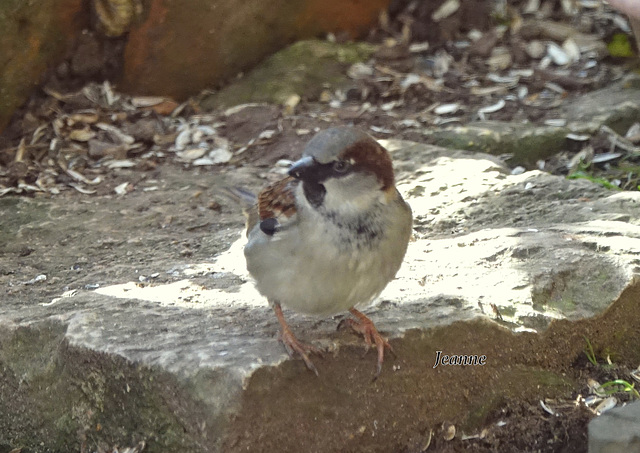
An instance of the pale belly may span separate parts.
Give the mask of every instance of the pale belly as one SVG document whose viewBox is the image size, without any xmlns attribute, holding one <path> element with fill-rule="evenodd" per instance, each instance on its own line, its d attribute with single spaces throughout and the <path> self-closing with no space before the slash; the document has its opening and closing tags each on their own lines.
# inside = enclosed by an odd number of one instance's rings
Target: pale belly
<svg viewBox="0 0 640 453">
<path fill-rule="evenodd" d="M 287 307 L 306 314 L 329 315 L 343 312 L 352 307 L 365 305 L 378 295 L 395 275 L 403 259 L 405 247 L 393 249 L 392 245 L 399 243 L 388 238 L 380 240 L 371 247 L 356 247 L 343 243 L 334 245 L 335 237 L 316 232 L 311 239 L 307 234 L 303 245 L 295 234 L 284 234 L 280 237 L 264 235 L 260 230 L 251 232 L 249 243 L 245 249 L 248 269 L 256 281 L 256 286 L 260 293 L 272 301 L 276 301 Z M 273 258 L 277 255 L 280 259 Z"/>
</svg>

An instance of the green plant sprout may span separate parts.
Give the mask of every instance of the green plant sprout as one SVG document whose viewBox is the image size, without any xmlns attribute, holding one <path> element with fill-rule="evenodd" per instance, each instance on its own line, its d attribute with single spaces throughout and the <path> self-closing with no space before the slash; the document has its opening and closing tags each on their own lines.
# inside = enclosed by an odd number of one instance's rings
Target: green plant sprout
<svg viewBox="0 0 640 453">
<path fill-rule="evenodd" d="M 635 390 L 635 384 L 629 383 L 628 381 L 620 379 L 609 381 L 601 384 L 600 389 L 602 389 L 605 394 L 610 395 L 614 393 L 623 392 L 629 392 L 634 399 L 640 399 L 640 394 L 636 388 Z"/>
<path fill-rule="evenodd" d="M 598 366 L 598 364 L 593 347 L 589 339 L 585 336 L 583 336 L 586 342 L 586 346 L 584 351 L 587 358 L 594 366 Z"/>
<path fill-rule="evenodd" d="M 596 177 L 583 171 L 575 171 L 567 176 L 567 179 L 573 180 L 574 179 L 585 179 L 611 190 L 622 190 L 621 188 L 613 184 L 604 178 Z"/>
</svg>

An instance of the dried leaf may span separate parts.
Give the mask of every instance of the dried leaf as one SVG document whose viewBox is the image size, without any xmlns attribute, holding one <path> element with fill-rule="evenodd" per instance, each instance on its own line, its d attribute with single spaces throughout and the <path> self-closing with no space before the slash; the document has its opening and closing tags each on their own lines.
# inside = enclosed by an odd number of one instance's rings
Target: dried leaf
<svg viewBox="0 0 640 453">
<path fill-rule="evenodd" d="M 158 104 L 151 106 L 150 109 L 159 115 L 166 116 L 172 115 L 178 109 L 179 105 L 178 103 L 170 99 L 166 99 Z"/>
<path fill-rule="evenodd" d="M 357 62 L 350 66 L 347 71 L 347 75 L 351 78 L 357 80 L 364 79 L 373 76 L 374 72 L 373 67 L 370 66 L 361 62 Z"/>
<path fill-rule="evenodd" d="M 92 139 L 96 136 L 96 133 L 87 127 L 82 129 L 76 129 L 72 130 L 69 134 L 69 138 L 72 140 L 82 142 L 86 142 Z"/>
<path fill-rule="evenodd" d="M 192 163 L 193 166 L 210 166 L 214 165 L 214 160 L 208 157 L 205 157 L 194 160 Z"/>
<path fill-rule="evenodd" d="M 222 148 L 218 148 L 211 151 L 208 156 L 213 162 L 213 164 L 217 164 L 226 163 L 230 161 L 233 155 L 231 152 L 226 149 Z"/>
<path fill-rule="evenodd" d="M 460 0 L 447 0 L 432 14 L 431 18 L 433 22 L 438 22 L 445 18 L 449 17 L 457 11 L 460 7 Z"/>
<path fill-rule="evenodd" d="M 541 400 L 539 401 L 541 408 L 542 406 L 543 410 L 551 415 L 557 415 L 557 413 L 552 409 L 548 406 L 547 406 L 543 400 Z"/>
<path fill-rule="evenodd" d="M 129 187 L 130 186 L 130 182 L 124 182 L 114 188 L 114 192 L 119 195 L 123 195 L 133 190 L 133 186 Z"/>
<path fill-rule="evenodd" d="M 0 187 L 0 197 L 1 197 L 10 193 L 19 193 L 21 192 L 17 189 L 13 187 Z"/>
<path fill-rule="evenodd" d="M 134 107 L 139 108 L 150 107 L 155 106 L 165 101 L 167 99 L 163 97 L 153 96 L 137 96 L 131 98 L 131 103 Z"/>
<path fill-rule="evenodd" d="M 567 120 L 563 118 L 549 118 L 544 121 L 544 124 L 548 126 L 557 127 L 562 127 L 566 126 L 567 122 Z"/>
<path fill-rule="evenodd" d="M 263 131 L 259 134 L 258 139 L 271 139 L 276 133 L 276 131 L 274 130 L 269 129 Z"/>
<path fill-rule="evenodd" d="M 230 116 L 235 114 L 245 109 L 245 108 L 258 107 L 262 107 L 267 105 L 268 104 L 260 103 L 246 103 L 248 104 L 243 104 L 237 105 L 228 109 L 223 112 L 224 116 Z"/>
<path fill-rule="evenodd" d="M 101 87 L 105 97 L 108 106 L 112 106 L 120 97 L 120 96 L 114 93 L 110 83 L 108 80 L 105 80 Z"/>
<path fill-rule="evenodd" d="M 284 103 L 284 114 L 289 116 L 294 114 L 295 110 L 301 99 L 300 95 L 294 94 L 288 97 Z"/>
<path fill-rule="evenodd" d="M 115 160 L 107 162 L 105 166 L 108 168 L 112 169 L 119 168 L 132 168 L 136 166 L 136 164 L 134 161 L 126 159 L 122 159 L 124 160 Z"/>
<path fill-rule="evenodd" d="M 99 115 L 95 112 L 86 112 L 82 113 L 78 113 L 72 114 L 67 117 L 67 125 L 72 126 L 77 123 L 92 124 L 96 123 L 99 119 Z"/>
<path fill-rule="evenodd" d="M 101 122 L 96 124 L 96 127 L 106 132 L 115 140 L 121 143 L 124 143 L 130 145 L 134 143 L 135 141 L 134 137 L 126 134 L 116 127 L 112 125 L 105 123 Z"/>
<path fill-rule="evenodd" d="M 506 93 L 509 88 L 503 85 L 497 85 L 499 86 L 481 87 L 472 87 L 470 90 L 470 94 L 477 96 L 486 96 Z"/>
<path fill-rule="evenodd" d="M 602 153 L 594 155 L 592 160 L 591 162 L 595 164 L 605 163 L 611 161 L 616 160 L 623 156 L 623 154 L 618 152 L 605 152 L 607 153 Z"/>
<path fill-rule="evenodd" d="M 421 53 L 425 52 L 429 50 L 430 45 L 428 41 L 423 42 L 413 43 L 412 43 L 409 47 L 408 49 L 410 53 Z"/>
<path fill-rule="evenodd" d="M 176 133 L 172 133 L 168 134 L 154 134 L 153 139 L 153 143 L 160 146 L 165 146 L 171 144 L 175 142 L 178 134 Z"/>
<path fill-rule="evenodd" d="M 438 106 L 434 109 L 434 113 L 437 115 L 442 115 L 451 114 L 456 112 L 461 109 L 460 108 L 460 104 L 456 103 L 451 103 L 447 104 L 442 104 Z"/>
<path fill-rule="evenodd" d="M 594 410 L 596 414 L 600 415 L 611 409 L 612 409 L 616 406 L 618 402 L 616 398 L 612 396 L 610 396 L 606 398 L 595 407 Z"/>
<path fill-rule="evenodd" d="M 14 159 L 14 162 L 22 162 L 24 159 L 26 151 L 25 138 L 23 137 L 20 142 Z"/>
<path fill-rule="evenodd" d="M 186 146 L 190 143 L 191 143 L 191 130 L 188 128 L 178 134 L 175 140 L 175 149 L 178 150 L 184 150 Z"/>
<path fill-rule="evenodd" d="M 95 177 L 93 180 L 90 180 L 74 170 L 67 168 L 66 163 L 65 165 L 62 161 L 58 161 L 59 165 L 65 172 L 67 174 L 74 179 L 89 185 L 95 185 L 99 184 L 102 180 L 100 176 Z"/>
<path fill-rule="evenodd" d="M 504 100 L 505 99 L 500 99 L 499 101 L 492 105 L 486 106 L 479 109 L 478 113 L 481 114 L 493 113 L 498 111 L 502 109 L 506 104 Z"/>
<path fill-rule="evenodd" d="M 94 189 L 86 189 L 83 187 L 77 184 L 73 183 L 69 183 L 68 185 L 77 191 L 83 194 L 89 195 L 91 194 L 95 194 L 97 191 Z"/>
<path fill-rule="evenodd" d="M 512 59 L 511 55 L 506 48 L 499 48 L 494 48 L 491 56 L 487 59 L 487 63 L 491 71 L 501 71 L 506 69 L 510 67 L 512 63 Z"/>
<path fill-rule="evenodd" d="M 49 126 L 47 123 L 44 123 L 39 126 L 34 132 L 31 139 L 30 144 L 31 145 L 37 144 L 40 140 L 42 138 L 46 135 L 46 132 Z"/>
<path fill-rule="evenodd" d="M 186 161 L 192 161 L 204 156 L 207 150 L 203 148 L 192 148 L 183 151 L 177 152 L 176 155 L 179 159 Z"/>
<path fill-rule="evenodd" d="M 579 47 L 574 39 L 570 37 L 562 43 L 562 47 L 568 58 L 570 64 L 580 61 L 581 52 Z"/>
<path fill-rule="evenodd" d="M 544 56 L 546 52 L 546 48 L 542 41 L 537 40 L 533 40 L 526 43 L 525 50 L 528 56 L 533 59 L 539 59 Z"/>
<path fill-rule="evenodd" d="M 555 64 L 559 66 L 563 66 L 569 64 L 571 61 L 569 57 L 563 48 L 552 42 L 547 44 L 547 55 L 553 62 Z"/>
</svg>

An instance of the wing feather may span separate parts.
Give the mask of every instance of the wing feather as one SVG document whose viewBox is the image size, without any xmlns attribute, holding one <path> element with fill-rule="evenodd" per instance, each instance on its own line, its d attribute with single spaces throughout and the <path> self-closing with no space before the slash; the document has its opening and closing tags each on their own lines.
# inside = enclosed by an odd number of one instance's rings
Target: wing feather
<svg viewBox="0 0 640 453">
<path fill-rule="evenodd" d="M 271 184 L 262 190 L 258 196 L 257 204 L 249 215 L 247 223 L 247 234 L 251 231 L 258 222 L 273 218 L 282 223 L 296 214 L 295 196 L 294 192 L 299 182 L 300 181 L 292 177 L 288 177 Z"/>
</svg>

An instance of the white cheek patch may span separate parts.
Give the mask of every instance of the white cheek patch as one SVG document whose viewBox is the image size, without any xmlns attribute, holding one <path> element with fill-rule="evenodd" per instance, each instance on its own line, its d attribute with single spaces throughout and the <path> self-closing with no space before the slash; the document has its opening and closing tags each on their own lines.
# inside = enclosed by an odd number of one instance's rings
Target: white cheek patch
<svg viewBox="0 0 640 453">
<path fill-rule="evenodd" d="M 323 208 L 328 211 L 335 212 L 345 212 L 352 213 L 369 209 L 374 204 L 379 203 L 382 195 L 380 184 L 375 176 L 358 173 L 354 173 L 343 177 L 326 179 L 323 184 L 327 192 L 324 197 Z"/>
</svg>

